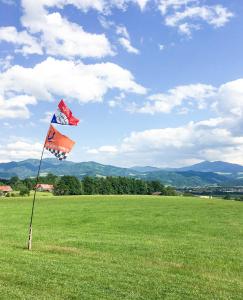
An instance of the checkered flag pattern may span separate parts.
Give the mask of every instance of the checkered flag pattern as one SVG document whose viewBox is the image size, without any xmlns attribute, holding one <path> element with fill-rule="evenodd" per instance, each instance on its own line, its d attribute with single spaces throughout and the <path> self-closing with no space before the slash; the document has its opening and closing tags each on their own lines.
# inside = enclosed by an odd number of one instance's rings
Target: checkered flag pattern
<svg viewBox="0 0 243 300">
<path fill-rule="evenodd" d="M 68 153 L 64 152 L 57 150 L 49 148 L 44 148 L 49 151 L 54 155 L 60 160 L 64 160 L 67 158 L 67 154 Z"/>
</svg>

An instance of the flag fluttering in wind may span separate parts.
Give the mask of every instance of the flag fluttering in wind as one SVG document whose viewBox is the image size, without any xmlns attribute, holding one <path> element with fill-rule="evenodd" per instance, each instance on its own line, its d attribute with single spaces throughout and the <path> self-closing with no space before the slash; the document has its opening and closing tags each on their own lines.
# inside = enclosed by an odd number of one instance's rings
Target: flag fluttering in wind
<svg viewBox="0 0 243 300">
<path fill-rule="evenodd" d="M 63 160 L 67 158 L 67 155 L 71 150 L 75 142 L 66 136 L 62 134 L 56 129 L 55 129 L 51 124 L 47 134 L 44 146 L 46 150 L 50 151 L 53 154 L 60 160 Z"/>
<path fill-rule="evenodd" d="M 36 181 L 35 187 L 37 187 L 38 182 L 41 168 L 41 164 L 43 159 L 44 150 L 46 149 L 56 156 L 59 160 L 63 160 L 67 158 L 67 154 L 71 151 L 73 146 L 76 143 L 66 136 L 60 133 L 55 127 L 50 124 L 50 127 L 47 134 L 43 147 L 39 165 Z M 71 110 L 67 106 L 63 100 L 61 100 L 58 106 L 58 110 L 53 116 L 51 123 L 55 123 L 63 125 L 73 125 L 77 126 L 79 121 L 78 119 L 73 116 Z M 35 188 L 33 199 L 29 230 L 28 245 L 28 250 L 32 250 L 32 224 L 36 197 L 36 193 L 37 189 Z"/>
<path fill-rule="evenodd" d="M 75 118 L 72 114 L 71 110 L 68 107 L 63 100 L 61 100 L 58 106 L 58 108 L 54 115 L 53 116 L 51 123 L 55 123 L 63 125 L 70 125 L 77 126 L 79 121 L 79 119 Z"/>
</svg>

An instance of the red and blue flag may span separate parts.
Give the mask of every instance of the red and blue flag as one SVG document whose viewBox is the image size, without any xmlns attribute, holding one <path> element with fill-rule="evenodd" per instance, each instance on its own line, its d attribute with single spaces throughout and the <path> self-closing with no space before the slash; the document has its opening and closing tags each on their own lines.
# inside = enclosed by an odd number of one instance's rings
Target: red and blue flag
<svg viewBox="0 0 243 300">
<path fill-rule="evenodd" d="M 68 107 L 63 100 L 61 100 L 58 106 L 58 108 L 53 117 L 51 121 L 51 123 L 55 123 L 63 125 L 69 125 L 76 126 L 78 125 L 79 119 L 78 119 L 73 116 L 71 111 Z"/>
</svg>

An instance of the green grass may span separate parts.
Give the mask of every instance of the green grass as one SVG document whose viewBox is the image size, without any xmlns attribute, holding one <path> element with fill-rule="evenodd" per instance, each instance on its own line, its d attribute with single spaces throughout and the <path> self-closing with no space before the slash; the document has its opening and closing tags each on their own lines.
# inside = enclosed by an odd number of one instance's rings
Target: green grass
<svg viewBox="0 0 243 300">
<path fill-rule="evenodd" d="M 16 198 L 0 199 L 0 299 L 109 299 L 153 299 L 243 299 L 243 203 L 230 201 L 175 197 L 131 196 L 101 196 L 55 197 L 48 196 L 37 199 L 33 228 L 33 251 L 26 250 L 31 203 L 31 198 Z"/>
</svg>

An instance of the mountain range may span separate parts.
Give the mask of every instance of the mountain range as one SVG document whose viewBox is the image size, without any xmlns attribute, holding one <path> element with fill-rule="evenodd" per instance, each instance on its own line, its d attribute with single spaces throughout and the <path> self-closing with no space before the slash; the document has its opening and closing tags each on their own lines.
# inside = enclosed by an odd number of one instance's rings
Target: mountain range
<svg viewBox="0 0 243 300">
<path fill-rule="evenodd" d="M 158 180 L 167 185 L 171 185 L 179 187 L 190 186 L 221 185 L 243 185 L 243 166 L 219 161 L 212 162 L 206 161 L 194 165 L 181 168 L 165 169 L 161 169 L 156 167 L 146 166 L 138 166 L 130 168 L 123 168 L 110 165 L 105 165 L 95 162 L 76 162 L 66 161 L 60 162 L 56 159 L 49 158 L 42 160 L 41 175 L 52 173 L 60 176 L 63 175 L 73 175 L 82 178 L 85 176 L 125 176 L 147 180 Z M 36 176 L 39 160 L 33 159 L 27 159 L 27 160 L 16 162 L 0 163 L 0 178 L 7 179 L 17 175 L 20 178 L 32 177 Z"/>
</svg>

